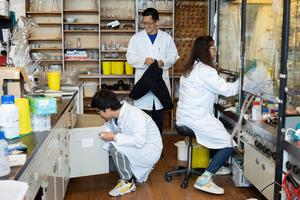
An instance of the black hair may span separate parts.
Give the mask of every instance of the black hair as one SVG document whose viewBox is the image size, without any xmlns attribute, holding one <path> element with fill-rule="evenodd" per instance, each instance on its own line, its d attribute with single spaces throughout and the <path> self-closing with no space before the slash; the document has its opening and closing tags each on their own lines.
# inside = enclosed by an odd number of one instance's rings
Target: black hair
<svg viewBox="0 0 300 200">
<path fill-rule="evenodd" d="M 193 44 L 192 51 L 190 55 L 186 61 L 184 65 L 184 76 L 187 77 L 190 73 L 193 70 L 195 61 L 201 61 L 201 62 L 214 68 L 215 68 L 215 66 L 211 58 L 210 52 L 210 48 L 214 43 L 214 41 L 212 37 L 208 35 L 206 36 L 201 36 L 195 39 L 194 43 Z"/>
<path fill-rule="evenodd" d="M 114 111 L 118 110 L 122 106 L 115 93 L 109 90 L 105 89 L 101 89 L 95 93 L 91 101 L 91 107 L 99 109 L 100 111 L 104 111 L 109 108 L 110 109 Z"/>
<path fill-rule="evenodd" d="M 153 8 L 148 8 L 144 10 L 142 14 L 143 18 L 145 16 L 151 16 L 154 21 L 160 20 L 159 19 L 159 14 L 157 10 Z"/>
</svg>

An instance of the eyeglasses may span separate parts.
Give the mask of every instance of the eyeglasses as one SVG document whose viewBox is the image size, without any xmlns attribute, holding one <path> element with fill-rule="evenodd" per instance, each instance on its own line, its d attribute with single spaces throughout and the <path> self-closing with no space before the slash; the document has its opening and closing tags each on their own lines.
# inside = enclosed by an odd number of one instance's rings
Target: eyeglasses
<svg viewBox="0 0 300 200">
<path fill-rule="evenodd" d="M 152 22 L 142 22 L 141 25 L 146 26 L 151 26 L 156 22 L 154 21 Z"/>
</svg>

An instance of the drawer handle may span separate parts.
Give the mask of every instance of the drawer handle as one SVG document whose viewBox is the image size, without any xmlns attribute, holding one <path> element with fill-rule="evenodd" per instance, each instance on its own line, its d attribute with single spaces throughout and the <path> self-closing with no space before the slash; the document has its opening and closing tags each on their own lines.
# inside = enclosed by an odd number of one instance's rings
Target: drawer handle
<svg viewBox="0 0 300 200">
<path fill-rule="evenodd" d="M 262 169 L 265 170 L 266 169 L 265 164 L 262 164 Z"/>
<path fill-rule="evenodd" d="M 256 161 L 256 164 L 259 164 L 259 161 L 256 157 L 255 163 Z"/>
</svg>

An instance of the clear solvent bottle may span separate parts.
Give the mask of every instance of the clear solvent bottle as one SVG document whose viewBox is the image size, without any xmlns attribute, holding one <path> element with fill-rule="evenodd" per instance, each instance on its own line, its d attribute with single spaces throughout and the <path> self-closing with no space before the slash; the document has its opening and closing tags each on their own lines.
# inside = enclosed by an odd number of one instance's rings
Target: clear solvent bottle
<svg viewBox="0 0 300 200">
<path fill-rule="evenodd" d="M 10 166 L 8 157 L 9 153 L 8 149 L 8 145 L 7 141 L 6 141 L 4 136 L 4 132 L 0 129 L 0 177 L 8 175 L 10 172 Z"/>
</svg>

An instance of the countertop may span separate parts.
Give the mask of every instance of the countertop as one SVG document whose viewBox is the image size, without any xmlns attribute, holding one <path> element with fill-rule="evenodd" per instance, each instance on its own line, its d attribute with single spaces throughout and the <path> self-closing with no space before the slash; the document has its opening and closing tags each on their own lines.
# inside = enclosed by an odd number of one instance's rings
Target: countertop
<svg viewBox="0 0 300 200">
<path fill-rule="evenodd" d="M 33 158 L 35 154 L 39 149 L 51 131 L 46 131 L 44 132 L 34 132 L 30 134 L 8 141 L 9 144 L 11 144 L 19 142 L 23 142 L 27 147 L 27 159 L 24 165 L 23 166 L 11 167 L 11 171 L 9 175 L 0 178 L 0 180 L 11 179 L 18 179 L 22 173 L 26 168 Z M 52 115 L 51 118 L 51 126 L 54 127 L 68 106 L 70 102 L 74 99 L 78 92 L 76 91 L 75 90 L 73 96 L 70 96 L 62 97 L 61 101 L 57 101 L 57 108 L 58 112 L 57 113 Z"/>
</svg>

